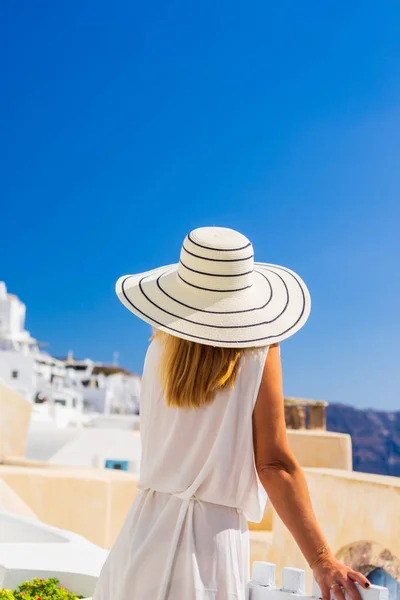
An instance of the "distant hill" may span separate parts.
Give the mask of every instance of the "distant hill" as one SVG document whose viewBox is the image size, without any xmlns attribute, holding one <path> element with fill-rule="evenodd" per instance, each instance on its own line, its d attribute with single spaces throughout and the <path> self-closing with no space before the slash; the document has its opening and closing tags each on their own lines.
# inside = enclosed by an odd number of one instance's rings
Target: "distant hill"
<svg viewBox="0 0 400 600">
<path fill-rule="evenodd" d="M 367 409 L 357 409 L 349 406 L 338 404 L 330 404 L 327 408 L 327 430 L 350 434 L 353 442 L 353 467 L 355 471 L 360 471 L 400 477 L 400 411 L 392 412 L 384 412 Z"/>
</svg>

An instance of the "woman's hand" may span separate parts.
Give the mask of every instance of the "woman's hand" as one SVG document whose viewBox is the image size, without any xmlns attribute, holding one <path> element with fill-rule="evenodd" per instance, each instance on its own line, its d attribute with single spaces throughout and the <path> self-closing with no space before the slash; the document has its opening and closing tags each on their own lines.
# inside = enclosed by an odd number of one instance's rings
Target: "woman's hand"
<svg viewBox="0 0 400 600">
<path fill-rule="evenodd" d="M 361 595 L 358 590 L 355 582 L 358 582 L 364 589 L 368 589 L 370 586 L 368 579 L 362 574 L 351 569 L 339 561 L 333 556 L 328 555 L 321 559 L 316 566 L 312 569 L 314 577 L 320 587 L 323 600 L 330 600 L 331 594 L 331 590 L 336 600 L 344 600 L 345 596 L 344 592 L 346 591 L 352 600 L 361 600 Z"/>
</svg>

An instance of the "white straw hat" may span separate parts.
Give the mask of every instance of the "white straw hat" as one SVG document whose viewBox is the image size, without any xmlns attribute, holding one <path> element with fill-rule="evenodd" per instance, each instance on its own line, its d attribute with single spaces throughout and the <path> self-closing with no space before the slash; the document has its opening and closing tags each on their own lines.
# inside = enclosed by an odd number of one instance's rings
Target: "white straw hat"
<svg viewBox="0 0 400 600">
<path fill-rule="evenodd" d="M 140 318 L 158 329 L 175 336 L 207 345 L 223 347 L 257 347 L 279 342 L 291 336 L 305 324 L 310 312 L 311 301 L 307 287 L 299 276 L 287 268 L 265 263 L 255 263 L 252 244 L 245 236 L 231 229 L 215 227 L 207 227 L 194 230 L 185 238 L 178 263 L 134 275 L 125 275 L 117 280 L 116 293 L 123 304 Z"/>
</svg>

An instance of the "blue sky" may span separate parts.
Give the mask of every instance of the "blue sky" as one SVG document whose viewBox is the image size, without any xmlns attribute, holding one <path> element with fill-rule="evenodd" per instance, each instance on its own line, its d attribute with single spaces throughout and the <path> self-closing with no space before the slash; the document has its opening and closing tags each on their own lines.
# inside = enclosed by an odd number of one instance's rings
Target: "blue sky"
<svg viewBox="0 0 400 600">
<path fill-rule="evenodd" d="M 399 228 L 400 148 L 400 5 L 396 2 L 224 2 L 189 3 L 184 1 L 135 3 L 76 0 L 66 2 L 2 2 L 0 9 L 1 194 L 2 199 L 0 279 L 27 304 L 27 327 L 34 336 L 49 343 L 49 351 L 60 356 L 72 348 L 76 355 L 111 362 L 114 350 L 120 353 L 120 363 L 140 373 L 150 328 L 137 320 L 115 298 L 113 285 L 118 276 L 177 261 L 182 241 L 187 232 L 198 226 L 215 225 L 237 228 L 252 240 L 258 260 L 287 265 L 300 273 L 308 284 L 313 298 L 312 316 L 303 330 L 281 346 L 286 394 L 386 409 L 400 408 Z"/>
</svg>

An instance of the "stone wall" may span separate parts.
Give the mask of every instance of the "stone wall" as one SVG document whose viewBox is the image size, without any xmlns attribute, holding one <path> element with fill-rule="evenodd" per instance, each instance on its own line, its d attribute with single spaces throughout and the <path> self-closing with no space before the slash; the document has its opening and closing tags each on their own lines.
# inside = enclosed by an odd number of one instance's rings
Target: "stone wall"
<svg viewBox="0 0 400 600">
<path fill-rule="evenodd" d="M 324 401 L 317 401 L 295 398 L 285 397 L 285 419 L 287 429 L 301 430 L 304 429 L 313 429 L 326 430 L 326 408 L 329 404 Z"/>
</svg>

